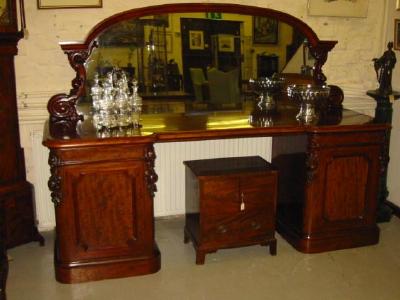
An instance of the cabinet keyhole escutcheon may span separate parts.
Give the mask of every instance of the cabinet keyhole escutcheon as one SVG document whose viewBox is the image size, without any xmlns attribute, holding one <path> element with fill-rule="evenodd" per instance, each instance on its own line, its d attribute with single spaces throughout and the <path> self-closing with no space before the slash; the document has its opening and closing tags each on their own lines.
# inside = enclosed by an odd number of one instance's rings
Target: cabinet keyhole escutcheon
<svg viewBox="0 0 400 300">
<path fill-rule="evenodd" d="M 244 211 L 245 209 L 244 195 L 243 191 L 241 194 L 241 198 L 240 211 Z"/>
</svg>

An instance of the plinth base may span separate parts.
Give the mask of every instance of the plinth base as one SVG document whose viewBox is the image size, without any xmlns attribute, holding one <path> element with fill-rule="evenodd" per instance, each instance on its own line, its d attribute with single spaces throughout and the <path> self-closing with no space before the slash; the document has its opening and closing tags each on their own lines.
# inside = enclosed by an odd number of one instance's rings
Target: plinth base
<svg viewBox="0 0 400 300">
<path fill-rule="evenodd" d="M 105 279 L 119 278 L 142 275 L 154 273 L 160 270 L 161 264 L 161 254 L 156 244 L 154 247 L 152 255 L 139 257 L 125 257 L 99 260 L 101 259 L 95 259 L 83 262 L 79 262 L 63 263 L 59 261 L 58 255 L 58 245 L 56 242 L 54 254 L 56 280 L 62 283 L 77 283 L 102 280 Z"/>
<path fill-rule="evenodd" d="M 376 226 L 346 230 L 343 230 L 335 232 L 321 232 L 310 236 L 305 234 L 301 234 L 297 228 L 291 227 L 293 226 L 282 222 L 278 219 L 277 228 L 278 233 L 286 240 L 297 250 L 303 253 L 319 253 L 329 251 L 352 248 L 377 244 L 379 241 L 379 228 Z"/>
</svg>

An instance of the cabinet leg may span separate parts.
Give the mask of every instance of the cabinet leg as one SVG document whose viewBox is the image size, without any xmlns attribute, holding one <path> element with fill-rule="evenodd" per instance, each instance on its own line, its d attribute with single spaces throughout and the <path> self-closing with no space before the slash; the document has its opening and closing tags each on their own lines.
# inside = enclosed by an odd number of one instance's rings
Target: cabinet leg
<svg viewBox="0 0 400 300">
<path fill-rule="evenodd" d="M 199 265 L 203 265 L 205 262 L 205 257 L 206 253 L 202 251 L 196 251 L 196 264 Z"/>
<path fill-rule="evenodd" d="M 184 233 L 184 242 L 186 245 L 189 241 L 189 236 L 185 228 Z"/>
<path fill-rule="evenodd" d="M 45 244 L 45 240 L 41 234 L 36 230 L 38 229 L 35 229 L 34 240 L 35 241 L 39 242 L 40 247 L 43 247 Z"/>
<path fill-rule="evenodd" d="M 273 241 L 269 244 L 269 251 L 271 255 L 275 256 L 277 253 L 277 241 L 275 240 Z"/>
</svg>

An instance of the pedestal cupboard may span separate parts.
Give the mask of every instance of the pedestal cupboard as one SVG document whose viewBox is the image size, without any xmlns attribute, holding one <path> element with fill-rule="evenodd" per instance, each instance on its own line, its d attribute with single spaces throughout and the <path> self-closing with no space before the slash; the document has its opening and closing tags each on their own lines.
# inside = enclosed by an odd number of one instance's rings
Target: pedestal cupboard
<svg viewBox="0 0 400 300">
<path fill-rule="evenodd" d="M 56 279 L 61 282 L 71 283 L 134 275 L 146 274 L 158 271 L 160 267 L 160 253 L 154 240 L 153 195 L 155 188 L 154 182 L 157 178 L 153 169 L 155 156 L 150 137 L 126 143 L 96 144 L 79 147 L 75 146 L 62 149 L 55 149 L 50 152 L 51 177 L 49 183 L 52 193 L 52 199 L 56 207 L 57 235 L 55 250 Z"/>
</svg>

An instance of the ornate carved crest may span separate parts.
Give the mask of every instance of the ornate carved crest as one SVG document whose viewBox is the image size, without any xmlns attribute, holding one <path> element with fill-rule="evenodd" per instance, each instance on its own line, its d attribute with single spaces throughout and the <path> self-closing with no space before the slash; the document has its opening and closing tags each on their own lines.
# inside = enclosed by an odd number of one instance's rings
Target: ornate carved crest
<svg viewBox="0 0 400 300">
<path fill-rule="evenodd" d="M 50 116 L 50 133 L 54 136 L 62 137 L 65 136 L 74 136 L 76 133 L 76 126 L 79 120 L 83 121 L 83 116 L 78 114 L 76 108 L 76 101 L 85 94 L 84 86 L 86 78 L 86 70 L 84 64 L 94 48 L 98 46 L 95 40 L 89 48 L 85 49 L 71 50 L 67 48 L 63 48 L 65 53 L 68 55 L 68 59 L 70 64 L 76 73 L 76 77 L 72 81 L 72 88 L 69 95 L 65 94 L 58 94 L 53 96 L 49 101 L 47 106 Z"/>
</svg>

